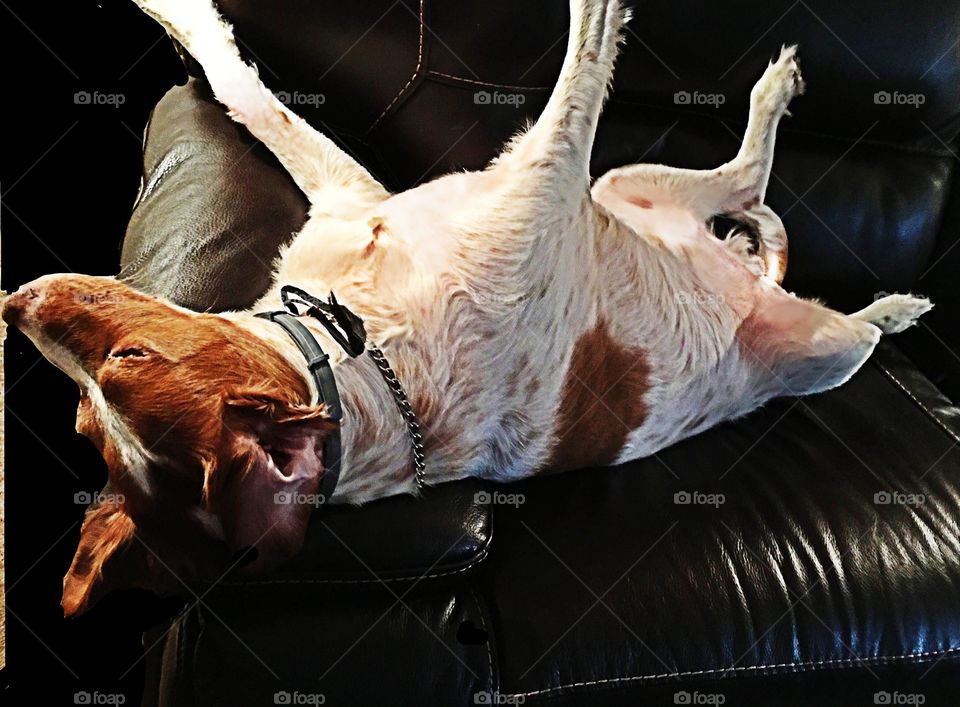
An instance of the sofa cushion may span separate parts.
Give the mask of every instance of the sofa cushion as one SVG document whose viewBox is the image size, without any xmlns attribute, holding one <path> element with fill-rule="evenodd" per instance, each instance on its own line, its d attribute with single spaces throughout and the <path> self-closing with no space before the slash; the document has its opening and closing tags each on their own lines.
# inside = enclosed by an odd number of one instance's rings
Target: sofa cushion
<svg viewBox="0 0 960 707">
<path fill-rule="evenodd" d="M 960 411 L 945 400 L 890 344 L 885 344 L 847 385 L 817 397 L 779 400 L 738 421 L 724 424 L 652 457 L 608 470 L 589 470 L 514 485 L 508 490 L 525 495 L 523 506 L 496 506 L 497 544 L 478 579 L 489 602 L 502 693 L 543 699 L 567 693 L 638 689 L 652 682 L 719 680 L 713 689 L 723 692 L 725 678 L 840 669 L 879 674 L 892 663 L 933 663 L 960 656 L 960 528 Z"/>
</svg>

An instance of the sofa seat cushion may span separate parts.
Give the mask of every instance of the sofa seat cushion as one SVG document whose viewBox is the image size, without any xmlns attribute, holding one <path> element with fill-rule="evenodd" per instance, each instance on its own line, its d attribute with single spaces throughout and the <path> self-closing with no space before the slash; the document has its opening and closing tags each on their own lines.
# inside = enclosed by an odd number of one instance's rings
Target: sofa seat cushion
<svg viewBox="0 0 960 707">
<path fill-rule="evenodd" d="M 648 458 L 608 470 L 589 470 L 513 485 L 504 491 L 523 495 L 523 505 L 495 507 L 497 542 L 481 576 L 499 659 L 499 690 L 533 699 L 589 691 L 636 688 L 654 682 L 715 680 L 743 676 L 844 669 L 877 673 L 890 664 L 946 661 L 960 654 L 960 451 L 960 413 L 933 388 L 894 347 L 885 342 L 866 366 L 844 387 L 815 397 L 779 400 L 738 421 L 727 423 Z M 883 681 L 869 680 L 873 693 L 883 689 Z M 852 704 L 872 704 L 871 694 Z"/>
</svg>

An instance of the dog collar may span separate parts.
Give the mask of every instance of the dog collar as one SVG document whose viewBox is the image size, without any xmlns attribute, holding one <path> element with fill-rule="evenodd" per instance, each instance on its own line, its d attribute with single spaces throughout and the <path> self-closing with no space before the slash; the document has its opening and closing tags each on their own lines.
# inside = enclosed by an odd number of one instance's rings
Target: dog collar
<svg viewBox="0 0 960 707">
<path fill-rule="evenodd" d="M 367 341 L 363 320 L 339 302 L 331 292 L 328 302 L 324 302 L 301 289 L 291 286 L 282 286 L 281 300 L 286 310 L 259 313 L 254 316 L 270 320 L 283 328 L 294 342 L 304 357 L 318 393 L 318 401 L 327 407 L 329 419 L 339 423 L 343 415 L 339 391 L 329 358 L 311 331 L 298 320 L 301 315 L 299 306 L 306 306 L 305 314 L 317 320 L 350 357 L 357 357 L 366 352 L 370 355 L 387 385 L 406 424 L 411 443 L 418 490 L 424 487 L 425 455 L 420 426 L 405 391 L 381 350 L 375 345 Z M 325 503 L 331 498 L 339 480 L 342 458 L 341 438 L 338 424 L 336 431 L 325 437 L 323 449 L 325 468 L 320 488 Z"/>
<path fill-rule="evenodd" d="M 329 358 L 311 332 L 293 315 L 285 311 L 258 313 L 258 317 L 270 320 L 283 328 L 294 342 L 304 357 L 318 394 L 318 402 L 326 406 L 330 420 L 339 423 L 342 419 L 342 407 L 339 392 Z M 339 426 L 325 437 L 323 445 L 324 464 L 325 468 L 320 487 L 320 492 L 325 502 L 331 498 L 339 480 L 342 456 L 341 440 Z"/>
</svg>

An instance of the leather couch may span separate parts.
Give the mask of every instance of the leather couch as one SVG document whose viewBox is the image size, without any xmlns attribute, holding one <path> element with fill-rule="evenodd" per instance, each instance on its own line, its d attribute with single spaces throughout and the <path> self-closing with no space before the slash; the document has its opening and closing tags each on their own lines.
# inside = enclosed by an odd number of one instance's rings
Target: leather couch
<svg viewBox="0 0 960 707">
<path fill-rule="evenodd" d="M 799 705 L 957 704 L 960 685 L 960 407 L 956 277 L 960 255 L 956 141 L 960 118 L 960 1 L 916 0 L 910 4 L 777 0 L 704 3 L 684 1 L 637 5 L 594 152 L 594 173 L 637 160 L 709 168 L 733 156 L 744 127 L 749 89 L 782 43 L 800 43 L 807 89 L 781 127 L 768 201 L 782 214 L 791 238 L 787 288 L 849 311 L 885 292 L 913 290 L 933 297 L 938 308 L 914 331 L 886 340 L 855 378 L 837 391 L 805 399 L 783 399 L 648 458 L 611 469 L 591 469 L 499 488 L 470 481 L 430 488 L 422 499 L 394 498 L 359 509 L 329 508 L 314 518 L 301 556 L 273 575 L 196 587 L 183 612 L 143 637 L 150 664 L 144 705 L 395 704 L 744 704 Z M 267 82 L 315 126 L 336 138 L 392 189 L 403 189 L 450 170 L 481 167 L 514 131 L 543 107 L 562 58 L 569 11 L 562 1 L 372 0 L 362 3 L 220 0 L 243 48 Z M 272 157 L 214 103 L 197 65 L 184 56 L 193 77 L 158 103 L 145 136 L 143 184 L 124 243 L 121 277 L 198 310 L 247 306 L 266 288 L 271 258 L 304 220 L 306 202 Z"/>
</svg>

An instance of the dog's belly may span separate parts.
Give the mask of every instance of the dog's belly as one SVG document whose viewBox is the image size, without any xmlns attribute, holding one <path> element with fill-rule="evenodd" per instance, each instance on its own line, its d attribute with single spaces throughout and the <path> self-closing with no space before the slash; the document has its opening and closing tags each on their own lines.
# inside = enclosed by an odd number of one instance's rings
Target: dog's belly
<svg viewBox="0 0 960 707">
<path fill-rule="evenodd" d="M 497 180 L 486 172 L 469 172 L 444 176 L 392 197 L 369 211 L 369 220 L 380 227 L 382 235 L 391 240 L 391 245 L 400 249 L 422 274 L 434 275 L 448 271 L 457 246 L 455 220 L 468 209 L 474 210 L 484 193 L 494 189 Z"/>
</svg>

